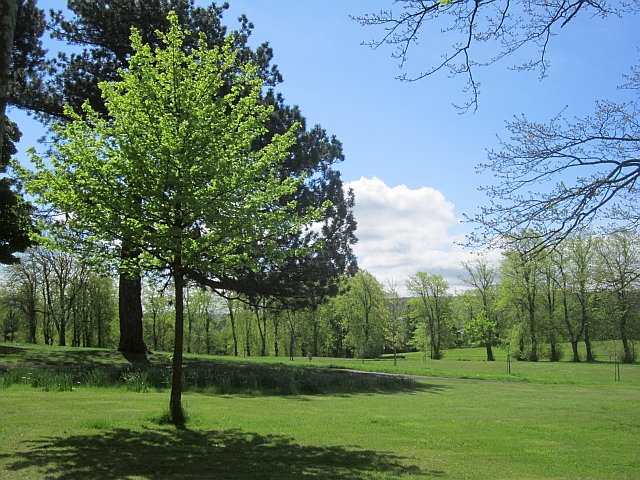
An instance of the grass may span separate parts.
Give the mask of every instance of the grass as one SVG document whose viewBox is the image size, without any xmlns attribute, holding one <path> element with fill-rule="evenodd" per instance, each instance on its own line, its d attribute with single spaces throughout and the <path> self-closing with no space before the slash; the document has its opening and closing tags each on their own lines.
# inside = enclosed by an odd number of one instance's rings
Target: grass
<svg viewBox="0 0 640 480">
<path fill-rule="evenodd" d="M 163 422 L 168 402 L 168 391 L 137 393 L 132 389 L 83 386 L 72 391 L 44 391 L 19 382 L 0 390 L 0 478 L 108 479 L 222 478 L 227 479 L 346 479 L 377 478 L 400 479 L 440 477 L 454 479 L 546 478 L 627 479 L 640 478 L 640 459 L 636 454 L 640 431 L 640 365 L 622 365 L 622 382 L 614 382 L 612 364 L 532 363 L 514 362 L 511 369 L 530 380 L 526 382 L 464 382 L 440 379 L 417 383 L 419 388 L 338 391 L 328 394 L 301 395 L 266 392 L 219 394 L 194 389 L 183 397 L 190 419 L 186 429 L 178 430 Z M 409 355 L 398 368 L 414 372 L 438 371 L 446 374 L 497 375 L 501 363 L 448 360 L 423 363 L 421 357 Z M 24 369 L 37 357 L 52 371 L 57 364 L 51 358 L 63 359 L 65 365 L 74 364 L 74 350 L 4 346 L 0 352 L 0 363 Z M 87 367 L 95 363 L 94 358 L 102 359 L 101 368 L 139 367 L 111 351 L 78 350 Z M 322 365 L 350 366 L 349 360 L 317 359 L 292 362 L 294 370 L 313 370 Z M 282 368 L 282 359 L 252 359 L 248 362 L 227 360 L 220 365 Z M 222 360 L 189 355 L 187 365 L 205 368 Z M 392 360 L 365 361 L 365 369 L 393 369 Z M 166 359 L 160 353 L 145 368 L 162 368 Z"/>
<path fill-rule="evenodd" d="M 301 396 L 185 395 L 185 402 L 192 418 L 188 429 L 181 431 L 159 424 L 158 418 L 166 407 L 167 395 L 158 393 L 139 394 L 109 389 L 85 389 L 74 392 L 44 392 L 31 389 L 14 389 L 2 391 L 3 422 L 0 427 L 0 473 L 3 478 L 111 479 L 128 478 L 320 479 L 393 478 L 614 478 L 638 478 L 640 463 L 636 452 L 639 426 L 638 389 L 574 387 L 529 384 L 436 382 L 419 393 Z"/>
</svg>

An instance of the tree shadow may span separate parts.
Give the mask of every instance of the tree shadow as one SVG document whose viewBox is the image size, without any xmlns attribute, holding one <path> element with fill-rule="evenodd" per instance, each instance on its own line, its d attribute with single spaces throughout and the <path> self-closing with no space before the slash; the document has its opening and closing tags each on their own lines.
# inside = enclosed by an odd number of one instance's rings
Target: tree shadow
<svg viewBox="0 0 640 480">
<path fill-rule="evenodd" d="M 43 477 L 66 480 L 144 478 L 152 479 L 171 478 L 268 479 L 291 480 L 303 478 L 348 480 L 384 474 L 391 479 L 405 476 L 430 477 L 445 476 L 444 472 L 437 470 L 423 470 L 418 466 L 408 464 L 405 457 L 387 453 L 338 446 L 324 447 L 299 445 L 287 437 L 276 435 L 262 435 L 236 430 L 218 431 L 214 430 L 202 431 L 149 428 L 143 430 L 118 429 L 98 434 L 25 441 L 30 447 L 23 451 L 2 455 L 7 463 L 7 472 L 17 472 L 27 469 L 36 469 Z"/>
<path fill-rule="evenodd" d="M 144 366 L 150 366 L 152 365 L 146 353 L 139 353 L 121 352 L 121 354 L 129 363 L 133 365 Z"/>
</svg>

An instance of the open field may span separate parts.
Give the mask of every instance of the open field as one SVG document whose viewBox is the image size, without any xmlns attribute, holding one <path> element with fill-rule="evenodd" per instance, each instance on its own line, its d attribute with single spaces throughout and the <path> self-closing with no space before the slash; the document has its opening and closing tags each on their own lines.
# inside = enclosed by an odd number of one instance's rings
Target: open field
<svg viewBox="0 0 640 480">
<path fill-rule="evenodd" d="M 317 395 L 266 395 L 248 394 L 218 395 L 186 393 L 183 398 L 191 417 L 186 430 L 177 430 L 158 421 L 168 404 L 168 391 L 135 393 L 122 388 L 78 388 L 69 392 L 44 391 L 21 383 L 0 390 L 0 478 L 118 479 L 209 478 L 256 479 L 461 478 L 640 479 L 640 459 L 636 453 L 640 432 L 640 365 L 622 365 L 621 382 L 614 382 L 612 364 L 529 363 L 514 362 L 511 369 L 528 378 L 529 382 L 461 382 L 453 380 L 436 380 L 416 383 L 416 388 L 375 393 L 348 393 Z M 79 361 L 127 364 L 115 351 L 1 346 L 0 363 L 16 365 L 72 363 Z M 426 372 L 431 368 L 449 374 L 466 371 L 474 375 L 504 375 L 497 370 L 505 363 L 446 360 L 434 366 L 410 355 L 398 368 Z M 337 359 L 306 359 L 291 366 L 337 364 Z M 365 368 L 394 369 L 392 361 L 365 361 Z M 210 357 L 193 356 L 186 361 L 197 365 Z M 160 365 L 166 360 L 158 353 L 149 359 Z M 358 361 L 341 361 L 340 366 L 363 366 Z M 271 363 L 276 359 L 254 359 L 250 362 Z"/>
</svg>

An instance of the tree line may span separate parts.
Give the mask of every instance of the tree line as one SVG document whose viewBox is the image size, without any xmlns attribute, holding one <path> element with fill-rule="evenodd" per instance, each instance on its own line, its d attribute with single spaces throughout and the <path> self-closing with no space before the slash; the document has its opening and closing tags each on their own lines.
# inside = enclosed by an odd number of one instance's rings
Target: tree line
<svg viewBox="0 0 640 480">
<path fill-rule="evenodd" d="M 637 360 L 635 344 L 640 338 L 640 244 L 637 234 L 622 232 L 604 237 L 592 234 L 573 235 L 550 253 L 541 254 L 526 244 L 504 252 L 501 263 L 494 265 L 481 256 L 465 264 L 461 280 L 465 288 L 452 293 L 450 284 L 440 275 L 419 271 L 405 279 L 408 296 L 400 296 L 396 282 L 382 283 L 366 270 L 341 277 L 339 292 L 316 305 L 298 305 L 284 298 L 244 295 L 229 291 L 216 292 L 189 281 L 184 292 L 185 325 L 185 353 L 244 356 L 316 357 L 320 356 L 370 358 L 418 350 L 431 359 L 445 358 L 447 348 L 484 347 L 488 362 L 496 359 L 494 348 L 502 348 L 521 361 L 562 360 L 564 353 L 562 344 L 570 343 L 570 361 L 596 361 L 596 343 L 614 340 L 620 351 L 611 352 L 619 361 L 631 363 Z M 29 251 L 21 263 L 9 267 L 10 286 L 2 290 L 5 338 L 34 342 L 113 347 L 117 340 L 115 278 L 96 275 L 75 258 L 40 247 Z M 145 343 L 158 352 L 172 350 L 175 334 L 173 322 L 175 303 L 170 277 L 157 275 L 146 277 L 143 282 L 143 332 Z M 64 340 L 64 331 L 68 332 L 70 340 Z"/>
</svg>

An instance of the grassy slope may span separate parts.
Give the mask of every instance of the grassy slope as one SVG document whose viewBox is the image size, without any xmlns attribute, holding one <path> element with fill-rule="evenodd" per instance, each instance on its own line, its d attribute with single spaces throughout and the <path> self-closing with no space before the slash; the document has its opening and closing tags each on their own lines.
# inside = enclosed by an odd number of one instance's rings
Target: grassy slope
<svg viewBox="0 0 640 480">
<path fill-rule="evenodd" d="M 513 367 L 529 375 L 534 383 L 428 381 L 421 390 L 406 393 L 310 396 L 184 395 L 192 419 L 186 432 L 160 426 L 153 420 L 167 407 L 168 393 L 137 394 L 113 389 L 79 389 L 73 392 L 45 392 L 22 385 L 0 390 L 0 478 L 61 478 L 66 479 L 115 478 L 263 478 L 286 479 L 309 478 L 428 478 L 434 476 L 449 478 L 640 478 L 637 447 L 640 436 L 640 366 L 632 365 L 621 371 L 623 381 L 614 383 L 612 365 L 536 364 L 514 363 Z M 0 346 L 0 364 L 35 363 L 76 362 L 74 349 L 23 348 L 16 353 Z M 445 372 L 472 371 L 489 375 L 494 363 L 449 361 L 436 367 Z M 77 350 L 84 361 L 126 362 L 115 352 Z M 406 358 L 407 369 L 421 369 L 421 359 Z M 364 364 L 392 368 L 392 363 L 382 361 Z M 162 355 L 151 361 L 164 362 Z"/>
</svg>

